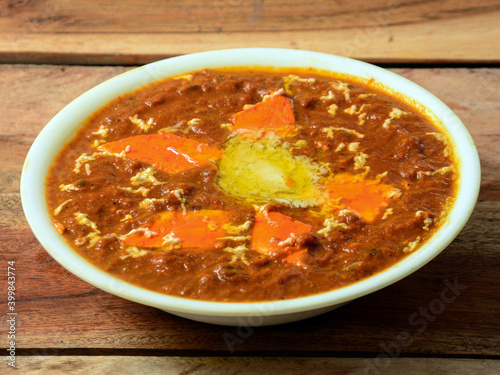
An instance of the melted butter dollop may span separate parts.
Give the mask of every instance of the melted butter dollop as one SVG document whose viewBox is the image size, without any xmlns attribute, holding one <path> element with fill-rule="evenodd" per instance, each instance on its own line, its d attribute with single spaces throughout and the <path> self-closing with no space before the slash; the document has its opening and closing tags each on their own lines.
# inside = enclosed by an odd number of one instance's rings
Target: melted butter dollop
<svg viewBox="0 0 500 375">
<path fill-rule="evenodd" d="M 318 183 L 321 176 L 326 172 L 324 168 L 312 162 L 306 156 L 294 156 L 286 145 L 277 137 L 267 137 L 260 139 L 236 135 L 225 144 L 224 153 L 218 164 L 218 175 L 217 182 L 219 187 L 227 193 L 237 197 L 243 198 L 251 202 L 260 203 L 279 202 L 294 207 L 306 207 L 321 204 L 324 200 L 323 195 Z"/>
</svg>

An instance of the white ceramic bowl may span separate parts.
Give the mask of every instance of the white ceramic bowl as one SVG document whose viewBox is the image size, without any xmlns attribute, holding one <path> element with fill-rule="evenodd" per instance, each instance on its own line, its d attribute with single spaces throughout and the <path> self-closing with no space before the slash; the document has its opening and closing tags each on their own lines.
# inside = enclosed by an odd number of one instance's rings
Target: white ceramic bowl
<svg viewBox="0 0 500 375">
<path fill-rule="evenodd" d="M 26 158 L 21 179 L 21 195 L 24 212 L 36 237 L 53 258 L 69 271 L 92 285 L 123 298 L 161 309 L 176 315 L 199 321 L 225 325 L 248 326 L 269 325 L 290 322 L 314 316 L 336 308 L 352 300 L 388 286 L 417 270 L 439 254 L 455 238 L 467 221 L 475 205 L 480 185 L 480 167 L 478 155 L 472 139 L 463 124 L 453 112 L 437 98 L 419 86 L 391 72 L 369 64 L 338 56 L 297 50 L 275 49 L 235 49 L 206 52 L 172 58 L 154 63 L 135 69 L 102 83 L 79 97 L 68 105 L 46 125 L 34 142 Z M 150 83 L 167 77 L 207 68 L 232 67 L 236 66 L 311 67 L 318 69 L 337 72 L 374 80 L 381 85 L 425 107 L 429 116 L 434 116 L 437 123 L 442 123 L 442 128 L 451 138 L 458 161 L 459 176 L 457 198 L 444 225 L 419 249 L 389 269 L 354 284 L 328 292 L 300 298 L 279 301 L 250 303 L 224 303 L 200 301 L 165 295 L 132 285 L 96 268 L 71 248 L 53 227 L 45 201 L 45 181 L 48 170 L 58 152 L 75 134 L 80 125 L 95 111 L 116 97 Z"/>
</svg>

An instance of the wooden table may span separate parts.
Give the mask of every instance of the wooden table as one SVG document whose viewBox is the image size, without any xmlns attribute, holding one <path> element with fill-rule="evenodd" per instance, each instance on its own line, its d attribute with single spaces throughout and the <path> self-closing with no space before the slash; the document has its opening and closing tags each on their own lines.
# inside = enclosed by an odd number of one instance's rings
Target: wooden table
<svg viewBox="0 0 500 375">
<path fill-rule="evenodd" d="M 500 228 L 497 221 L 500 217 L 500 125 L 500 1 L 445 1 L 423 2 L 416 0 L 358 1 L 255 1 L 229 0 L 167 2 L 152 0 L 147 2 L 107 0 L 98 5 L 92 2 L 49 0 L 38 1 L 2 0 L 0 11 L 0 179 L 0 225 L 1 345 L 4 355 L 9 347 L 7 312 L 7 261 L 15 261 L 16 287 L 16 366 L 24 374 L 115 374 L 235 374 L 246 373 L 271 374 L 345 374 L 500 374 Z M 49 119 L 75 97 L 99 83 L 138 64 L 189 52 L 243 46 L 300 48 L 345 55 L 377 63 L 422 85 L 449 105 L 465 123 L 478 147 L 483 170 L 479 201 L 466 227 L 447 249 L 427 266 L 388 288 L 359 299 L 335 311 L 305 321 L 274 327 L 223 327 L 193 322 L 107 294 L 73 276 L 55 262 L 35 239 L 23 215 L 19 193 L 19 181 L 23 160 L 33 140 Z M 455 285 L 455 300 L 443 304 L 441 294 L 450 283 Z M 9 371 L 6 358 L 0 365 L 0 374 Z"/>
</svg>

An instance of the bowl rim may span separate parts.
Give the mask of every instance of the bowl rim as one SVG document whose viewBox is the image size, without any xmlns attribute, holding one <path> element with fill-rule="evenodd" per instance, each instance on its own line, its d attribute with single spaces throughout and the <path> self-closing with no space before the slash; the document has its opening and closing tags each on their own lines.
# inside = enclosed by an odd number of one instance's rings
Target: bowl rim
<svg viewBox="0 0 500 375">
<path fill-rule="evenodd" d="M 21 176 L 21 197 L 24 213 L 35 236 L 48 253 L 61 265 L 76 276 L 93 285 L 110 293 L 129 300 L 175 313 L 184 313 L 226 317 L 265 316 L 295 313 L 327 307 L 346 302 L 374 292 L 398 281 L 425 265 L 447 247 L 465 225 L 473 210 L 478 196 L 481 176 L 479 157 L 473 141 L 465 126 L 449 107 L 431 93 L 407 79 L 385 69 L 360 61 L 344 57 L 309 51 L 272 48 L 242 48 L 203 52 L 175 57 L 148 64 L 123 73 L 98 85 L 76 98 L 51 119 L 34 141 L 26 157 Z M 431 116 L 435 116 L 436 124 L 448 133 L 457 157 L 458 175 L 456 199 L 445 221 L 436 233 L 414 252 L 394 265 L 372 276 L 344 287 L 313 295 L 277 301 L 245 302 L 220 302 L 197 300 L 163 294 L 134 285 L 105 272 L 93 265 L 75 251 L 53 227 L 45 200 L 45 180 L 48 168 L 59 151 L 74 136 L 81 125 L 90 115 L 116 97 L 161 79 L 207 68 L 239 67 L 250 66 L 293 68 L 302 67 L 337 72 L 364 78 L 372 78 L 384 87 L 407 96 L 428 110 Z"/>
</svg>

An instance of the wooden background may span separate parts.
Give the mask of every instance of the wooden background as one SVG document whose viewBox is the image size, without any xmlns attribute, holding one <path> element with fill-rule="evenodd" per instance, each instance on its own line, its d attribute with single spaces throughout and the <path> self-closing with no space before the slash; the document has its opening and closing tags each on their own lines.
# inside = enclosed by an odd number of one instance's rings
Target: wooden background
<svg viewBox="0 0 500 375">
<path fill-rule="evenodd" d="M 500 47 L 500 1 L 423 1 L 419 0 L 357 1 L 261 1 L 224 0 L 175 2 L 154 0 L 140 2 L 135 0 L 87 2 L 72 0 L 0 0 L 0 341 L 2 350 L 7 349 L 7 261 L 16 260 L 17 311 L 16 364 L 21 373 L 80 374 L 158 374 L 252 374 L 333 374 L 500 374 L 500 177 Z M 40 246 L 25 221 L 18 192 L 22 163 L 33 140 L 49 119 L 79 94 L 101 82 L 142 63 L 176 55 L 212 49 L 255 46 L 297 48 L 339 54 L 377 63 L 422 85 L 449 105 L 465 123 L 478 147 L 483 170 L 480 196 L 474 214 L 462 232 L 443 253 L 422 269 L 386 289 L 357 300 L 336 311 L 301 322 L 272 327 L 222 327 L 193 322 L 107 294 L 83 282 L 60 267 Z M 445 304 L 444 312 L 435 309 L 447 281 L 464 286 L 453 303 Z M 0 374 L 9 370 L 6 359 L 0 363 Z"/>
<path fill-rule="evenodd" d="M 114 0 L 92 1 L 68 0 L 2 0 L 3 5 L 0 9 L 0 61 L 20 63 L 127 64 L 141 64 L 170 56 L 207 50 L 250 46 L 294 48 L 332 53 L 373 62 L 416 63 L 498 62 L 500 58 L 498 43 L 500 36 L 500 4 L 498 0 L 378 0 L 374 1 L 352 0 L 193 0 L 175 1 L 153 0 Z"/>
</svg>

